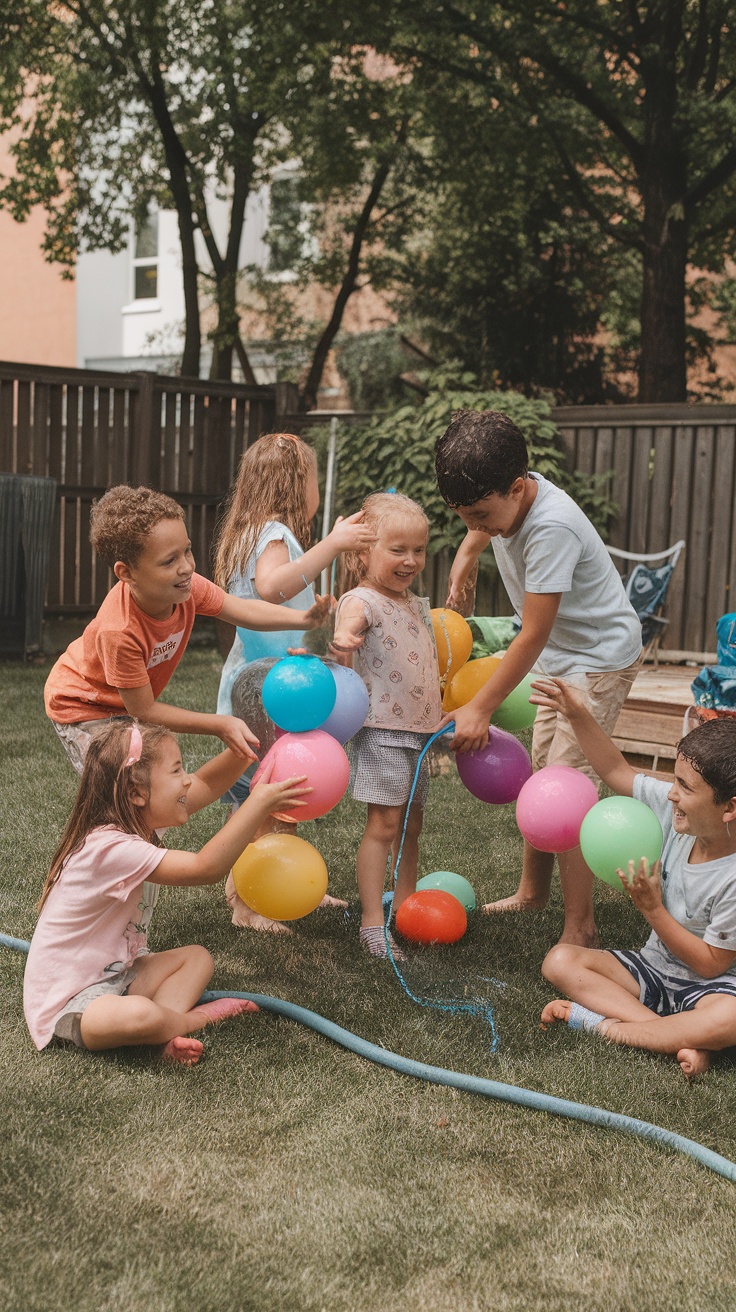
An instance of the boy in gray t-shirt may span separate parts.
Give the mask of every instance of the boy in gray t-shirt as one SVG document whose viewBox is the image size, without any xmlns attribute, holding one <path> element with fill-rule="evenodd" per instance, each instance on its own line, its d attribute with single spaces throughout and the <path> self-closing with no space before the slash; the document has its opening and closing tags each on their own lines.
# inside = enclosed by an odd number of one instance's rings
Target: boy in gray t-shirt
<svg viewBox="0 0 736 1312">
<path fill-rule="evenodd" d="M 732 836 L 729 825 L 736 820 L 736 721 L 714 720 L 700 725 L 679 742 L 672 785 L 635 771 L 588 712 L 578 693 L 558 679 L 535 681 L 535 701 L 567 717 L 585 754 L 606 784 L 616 793 L 636 798 L 650 807 L 661 821 L 664 837 L 662 858 L 650 873 L 646 859 L 629 861 L 628 877 L 619 871 L 623 887 L 652 929 L 642 950 L 599 951 L 560 943 L 544 958 L 543 975 L 572 1000 L 556 999 L 543 1009 L 542 1022 L 564 1021 L 574 1028 L 594 1031 L 618 1043 L 676 1056 L 686 1077 L 701 1073 L 710 1066 L 711 1053 L 736 1044 L 736 827 Z"/>
<path fill-rule="evenodd" d="M 573 681 L 580 688 L 595 719 L 610 734 L 637 673 L 641 657 L 641 626 L 603 542 L 585 514 L 567 494 L 540 475 L 528 471 L 528 454 L 522 432 L 502 413 L 459 412 L 436 446 L 436 471 L 440 493 L 462 518 L 469 530 L 452 566 L 447 606 L 454 606 L 480 554 L 490 543 L 505 587 L 522 627 L 497 668 L 473 700 L 444 718 L 457 724 L 451 746 L 461 752 L 485 747 L 490 719 L 504 699 L 533 668 Z M 558 857 L 565 908 L 565 924 L 561 941 L 591 946 L 597 942 L 592 900 L 593 878 L 578 849 Z M 533 732 L 532 763 L 535 770 L 550 764 L 564 764 L 584 770 L 597 785 L 598 778 L 583 756 L 566 720 L 547 707 L 538 713 Z M 522 911 L 546 906 L 555 857 L 525 844 L 521 877 L 517 893 L 483 907 L 486 912 Z"/>
</svg>

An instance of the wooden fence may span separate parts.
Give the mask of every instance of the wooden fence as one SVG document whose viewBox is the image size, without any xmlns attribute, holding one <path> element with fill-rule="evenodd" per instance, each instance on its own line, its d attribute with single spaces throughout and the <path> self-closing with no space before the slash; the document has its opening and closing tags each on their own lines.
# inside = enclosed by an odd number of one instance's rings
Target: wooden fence
<svg viewBox="0 0 736 1312">
<path fill-rule="evenodd" d="M 280 388 L 239 386 L 142 373 L 127 374 L 10 364 L 0 364 L 0 472 L 49 476 L 57 481 L 57 508 L 46 604 L 46 615 L 94 614 L 113 580 L 89 545 L 89 517 L 92 501 L 115 483 L 147 484 L 167 493 L 184 506 L 199 570 L 209 574 L 211 540 L 219 506 L 232 481 L 240 455 L 250 441 L 274 425 Z"/>
<path fill-rule="evenodd" d="M 185 507 L 199 570 L 209 573 L 211 540 L 218 509 L 231 482 L 242 450 L 261 433 L 278 426 L 304 432 L 330 421 L 330 413 L 293 414 L 294 389 L 287 385 L 254 388 L 141 373 L 129 375 L 0 363 L 0 472 L 51 476 L 58 482 L 58 502 L 46 611 L 50 615 L 92 614 L 110 585 L 109 573 L 95 558 L 88 541 L 90 503 L 115 482 L 146 483 L 170 494 Z M 634 552 L 659 552 L 683 537 L 688 545 L 671 584 L 667 608 L 670 623 L 664 647 L 697 652 L 714 650 L 716 618 L 736 605 L 736 406 L 712 405 L 561 407 L 555 411 L 570 468 L 589 474 L 611 474 L 611 492 L 619 511 L 611 533 L 611 544 Z M 428 569 L 425 584 L 435 605 L 443 601 L 450 560 L 442 554 Z M 480 607 L 488 613 L 508 610 L 497 588 L 480 595 Z M 364 423 L 370 416 L 341 414 L 341 418 Z"/>
</svg>

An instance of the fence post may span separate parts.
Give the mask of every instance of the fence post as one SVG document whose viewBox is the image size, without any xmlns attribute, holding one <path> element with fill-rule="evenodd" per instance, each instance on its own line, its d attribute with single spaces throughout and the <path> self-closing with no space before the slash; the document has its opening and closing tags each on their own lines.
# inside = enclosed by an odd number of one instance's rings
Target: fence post
<svg viewBox="0 0 736 1312">
<path fill-rule="evenodd" d="M 156 485 L 160 456 L 160 410 L 158 420 L 155 411 L 156 390 L 155 386 L 156 378 L 152 372 L 141 372 L 134 376 L 137 381 L 136 394 L 135 420 L 131 428 L 130 439 L 130 468 L 132 481 L 136 485 Z"/>
<path fill-rule="evenodd" d="M 296 384 L 289 382 L 276 382 L 275 387 L 275 415 L 294 414 L 299 411 L 299 392 Z"/>
</svg>

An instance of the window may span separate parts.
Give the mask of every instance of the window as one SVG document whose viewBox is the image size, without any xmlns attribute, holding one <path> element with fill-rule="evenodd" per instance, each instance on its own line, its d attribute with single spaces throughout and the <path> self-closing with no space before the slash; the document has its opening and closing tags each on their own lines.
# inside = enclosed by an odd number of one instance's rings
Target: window
<svg viewBox="0 0 736 1312">
<path fill-rule="evenodd" d="M 299 196 L 299 179 L 294 175 L 273 180 L 270 187 L 270 206 L 268 226 L 265 239 L 270 251 L 268 270 L 272 273 L 285 273 L 294 269 L 304 254 L 305 234 L 304 212 Z"/>
<path fill-rule="evenodd" d="M 134 296 L 136 300 L 153 298 L 157 297 L 158 251 L 158 210 L 152 209 L 141 226 L 136 230 L 134 246 L 133 271 L 134 279 Z"/>
</svg>

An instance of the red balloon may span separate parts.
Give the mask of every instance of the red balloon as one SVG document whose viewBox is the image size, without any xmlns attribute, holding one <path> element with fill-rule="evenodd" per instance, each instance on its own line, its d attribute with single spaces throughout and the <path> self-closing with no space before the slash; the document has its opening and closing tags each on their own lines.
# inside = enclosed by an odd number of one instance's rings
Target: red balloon
<svg viewBox="0 0 736 1312">
<path fill-rule="evenodd" d="M 445 944 L 457 942 L 467 930 L 467 917 L 465 909 L 458 899 L 445 891 L 425 889 L 411 894 L 397 910 L 395 921 L 397 930 L 409 941 L 425 944 Z"/>
</svg>

